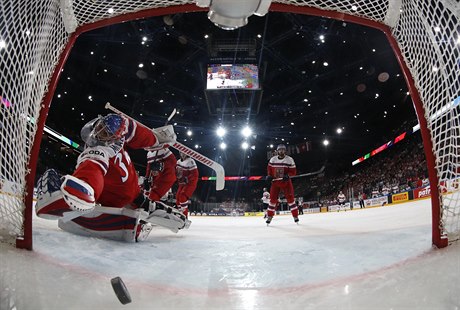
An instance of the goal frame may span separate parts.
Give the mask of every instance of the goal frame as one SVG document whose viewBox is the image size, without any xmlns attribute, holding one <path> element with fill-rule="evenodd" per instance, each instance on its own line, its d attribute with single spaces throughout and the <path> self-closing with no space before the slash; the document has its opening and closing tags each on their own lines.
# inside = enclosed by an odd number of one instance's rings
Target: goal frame
<svg viewBox="0 0 460 310">
<path fill-rule="evenodd" d="M 441 249 L 449 244 L 446 236 L 442 235 L 440 226 L 441 214 L 441 200 L 438 175 L 435 167 L 435 157 L 433 153 L 433 144 L 425 115 L 425 111 L 421 98 L 409 69 L 405 62 L 396 40 L 392 35 L 390 27 L 382 23 L 365 18 L 335 11 L 326 10 L 305 6 L 297 6 L 290 4 L 272 3 L 269 9 L 270 12 L 292 13 L 336 19 L 340 21 L 349 22 L 380 30 L 384 33 L 393 51 L 402 71 L 411 96 L 420 125 L 430 184 L 432 188 L 431 193 L 432 217 L 432 244 Z M 103 27 L 132 20 L 179 13 L 188 13 L 208 11 L 209 8 L 198 7 L 194 4 L 185 4 L 158 8 L 148 9 L 132 13 L 127 13 L 80 26 L 71 34 L 62 52 L 50 78 L 47 91 L 43 97 L 32 148 L 28 164 L 29 172 L 26 176 L 26 184 L 25 207 L 23 213 L 24 234 L 16 239 L 16 247 L 32 250 L 33 246 L 32 239 L 33 189 L 40 146 L 46 120 L 52 99 L 64 65 L 78 37 L 83 33 Z"/>
</svg>

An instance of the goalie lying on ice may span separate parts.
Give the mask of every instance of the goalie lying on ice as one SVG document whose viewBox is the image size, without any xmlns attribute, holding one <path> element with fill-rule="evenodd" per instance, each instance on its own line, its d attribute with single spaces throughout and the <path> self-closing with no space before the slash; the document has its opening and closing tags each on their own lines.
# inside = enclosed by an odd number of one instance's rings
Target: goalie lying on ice
<svg viewBox="0 0 460 310">
<path fill-rule="evenodd" d="M 187 228 L 190 224 L 181 213 L 156 207 L 155 203 L 144 198 L 138 185 L 138 176 L 124 145 L 134 149 L 148 148 L 163 143 L 172 143 L 177 139 L 171 126 L 168 136 L 163 133 L 159 138 L 155 131 L 137 125 L 137 123 L 116 114 L 109 114 L 103 117 L 99 117 L 87 123 L 81 131 L 81 135 L 86 144 L 86 148 L 78 157 L 76 169 L 73 174 L 62 177 L 54 170 L 47 170 L 38 181 L 38 200 L 36 206 L 36 214 L 40 217 L 59 220 L 59 227 L 66 231 L 82 235 L 101 237 L 119 240 L 132 241 L 140 241 L 146 238 L 151 229 L 153 224 L 165 227 L 175 232 L 183 228 Z"/>
</svg>

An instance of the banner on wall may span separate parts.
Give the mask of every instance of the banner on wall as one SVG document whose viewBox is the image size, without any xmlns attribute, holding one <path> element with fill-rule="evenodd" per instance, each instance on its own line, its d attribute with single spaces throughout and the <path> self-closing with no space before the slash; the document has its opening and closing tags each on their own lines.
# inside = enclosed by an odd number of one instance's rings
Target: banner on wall
<svg viewBox="0 0 460 310">
<path fill-rule="evenodd" d="M 388 204 L 388 198 L 387 196 L 383 196 L 381 197 L 373 198 L 364 200 L 365 206 L 365 207 L 369 207 L 382 206 Z"/>
<path fill-rule="evenodd" d="M 431 190 L 430 186 L 428 186 L 426 187 L 414 189 L 414 199 L 425 198 L 425 197 L 429 197 L 431 193 Z"/>
<path fill-rule="evenodd" d="M 392 195 L 392 202 L 395 203 L 404 202 L 409 200 L 409 194 L 408 192 L 405 192 L 401 193 Z"/>
</svg>

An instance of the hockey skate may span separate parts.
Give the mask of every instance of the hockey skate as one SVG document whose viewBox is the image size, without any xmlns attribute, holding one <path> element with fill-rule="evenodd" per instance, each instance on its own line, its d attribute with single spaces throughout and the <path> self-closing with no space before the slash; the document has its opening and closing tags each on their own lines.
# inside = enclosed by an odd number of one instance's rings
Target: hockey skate
<svg viewBox="0 0 460 310">
<path fill-rule="evenodd" d="M 270 224 L 273 217 L 268 216 L 266 220 L 267 227 L 269 224 Z"/>
<path fill-rule="evenodd" d="M 187 229 L 191 226 L 191 221 L 186 218 L 185 215 L 180 212 L 176 209 L 165 204 L 159 201 L 157 201 L 154 208 L 150 208 L 149 216 L 144 220 L 155 225 L 161 226 L 170 230 L 176 234 L 180 229 Z"/>
<path fill-rule="evenodd" d="M 299 224 L 299 218 L 298 217 L 294 217 L 294 222 L 297 224 Z"/>
<path fill-rule="evenodd" d="M 150 223 L 140 220 L 139 225 L 140 225 L 140 229 L 135 238 L 135 241 L 138 242 L 143 241 L 147 238 L 151 231 L 153 227 L 154 226 Z"/>
</svg>

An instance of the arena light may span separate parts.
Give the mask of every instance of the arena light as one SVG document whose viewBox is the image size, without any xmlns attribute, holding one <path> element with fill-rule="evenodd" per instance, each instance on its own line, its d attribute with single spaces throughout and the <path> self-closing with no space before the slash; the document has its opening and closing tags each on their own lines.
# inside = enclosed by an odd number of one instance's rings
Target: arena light
<svg viewBox="0 0 460 310">
<path fill-rule="evenodd" d="M 323 144 L 326 146 L 330 145 L 329 144 L 329 142 L 326 138 L 324 141 L 323 139 Z"/>
<path fill-rule="evenodd" d="M 241 145 L 241 148 L 245 150 L 248 149 L 249 145 L 245 140 Z"/>
<path fill-rule="evenodd" d="M 249 126 L 245 126 L 241 131 L 241 134 L 246 138 L 250 136 L 251 136 L 252 132 L 252 130 Z"/>
<path fill-rule="evenodd" d="M 223 150 L 225 150 L 227 146 L 226 143 L 222 142 L 220 145 L 220 148 Z"/>
<path fill-rule="evenodd" d="M 216 133 L 218 137 L 224 137 L 226 135 L 226 131 L 227 132 L 225 128 L 220 126 L 220 127 L 217 128 Z"/>
<path fill-rule="evenodd" d="M 220 0 L 197 0 L 195 4 L 199 7 L 209 7 L 208 17 L 210 21 L 220 28 L 226 30 L 233 30 L 245 26 L 248 22 L 248 17 L 252 15 L 263 16 L 267 13 L 272 0 L 240 0 L 236 1 Z"/>
</svg>

